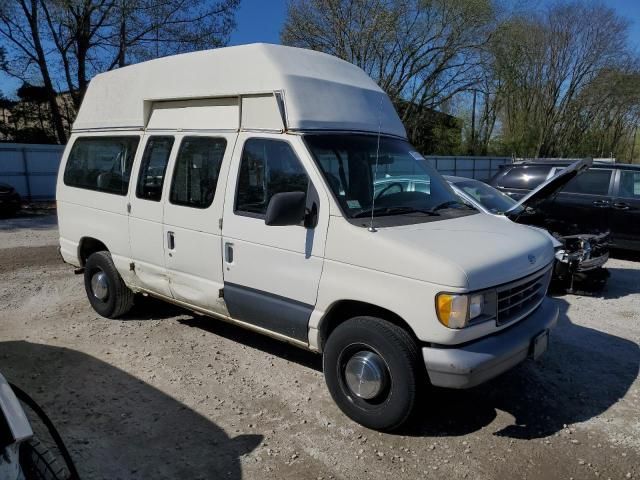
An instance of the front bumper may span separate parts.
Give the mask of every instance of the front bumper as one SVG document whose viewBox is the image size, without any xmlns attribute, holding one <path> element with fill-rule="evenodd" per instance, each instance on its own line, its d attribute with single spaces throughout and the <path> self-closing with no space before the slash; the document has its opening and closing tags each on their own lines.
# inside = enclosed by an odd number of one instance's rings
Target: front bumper
<svg viewBox="0 0 640 480">
<path fill-rule="evenodd" d="M 526 359 L 530 354 L 533 339 L 542 332 L 554 328 L 557 322 L 559 312 L 558 308 L 549 298 L 545 298 L 539 307 L 526 318 L 514 325 L 495 334 L 461 346 L 449 347 L 445 346 L 431 347 L 423 347 L 422 351 L 425 364 L 431 383 L 436 386 L 461 389 L 476 386 L 512 368 Z"/>
</svg>

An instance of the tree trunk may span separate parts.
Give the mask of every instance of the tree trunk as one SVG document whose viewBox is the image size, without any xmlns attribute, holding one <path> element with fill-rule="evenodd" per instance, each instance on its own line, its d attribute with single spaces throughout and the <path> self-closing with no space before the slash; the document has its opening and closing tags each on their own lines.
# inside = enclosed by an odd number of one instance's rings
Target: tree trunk
<svg viewBox="0 0 640 480">
<path fill-rule="evenodd" d="M 31 0 L 31 15 L 28 15 L 26 7 L 24 9 L 28 16 L 29 24 L 36 52 L 38 66 L 40 70 L 47 95 L 47 102 L 50 108 L 54 128 L 57 139 L 60 144 L 65 144 L 67 140 L 67 136 L 65 131 L 62 117 L 57 100 L 57 94 L 54 88 L 49 72 L 44 50 L 42 45 L 38 28 L 38 5 L 36 0 Z"/>
<path fill-rule="evenodd" d="M 125 4 L 124 0 L 121 5 L 121 16 L 120 20 L 119 41 L 118 66 L 121 68 L 126 66 L 126 23 Z"/>
</svg>

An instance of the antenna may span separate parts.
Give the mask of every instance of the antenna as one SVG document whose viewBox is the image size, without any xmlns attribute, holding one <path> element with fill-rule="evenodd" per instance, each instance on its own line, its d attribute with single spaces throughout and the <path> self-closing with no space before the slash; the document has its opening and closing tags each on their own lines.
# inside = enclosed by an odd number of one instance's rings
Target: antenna
<svg viewBox="0 0 640 480">
<path fill-rule="evenodd" d="M 382 106 L 385 93 L 381 92 L 379 108 L 378 117 L 379 122 L 377 138 L 376 157 L 374 172 L 374 183 L 377 178 L 377 173 L 379 161 L 379 152 L 381 131 L 382 113 Z M 373 184 L 372 187 L 372 200 L 371 209 L 370 226 L 368 227 L 368 231 L 373 233 L 377 231 L 374 225 L 374 218 L 375 196 L 375 189 Z"/>
</svg>

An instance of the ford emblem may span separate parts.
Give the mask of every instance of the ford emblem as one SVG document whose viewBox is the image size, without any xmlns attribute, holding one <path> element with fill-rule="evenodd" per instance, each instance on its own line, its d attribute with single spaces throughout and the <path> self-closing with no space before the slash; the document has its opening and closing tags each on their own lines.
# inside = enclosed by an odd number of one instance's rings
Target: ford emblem
<svg viewBox="0 0 640 480">
<path fill-rule="evenodd" d="M 532 254 L 528 255 L 528 259 L 530 263 L 532 265 L 536 263 L 536 259 L 537 260 L 535 255 L 530 255 Z"/>
</svg>

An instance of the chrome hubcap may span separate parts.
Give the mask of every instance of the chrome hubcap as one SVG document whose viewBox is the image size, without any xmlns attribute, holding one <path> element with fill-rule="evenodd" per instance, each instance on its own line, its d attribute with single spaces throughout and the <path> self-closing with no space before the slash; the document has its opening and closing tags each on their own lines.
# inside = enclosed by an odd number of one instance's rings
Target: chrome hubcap
<svg viewBox="0 0 640 480">
<path fill-rule="evenodd" d="M 367 400 L 371 400 L 381 393 L 387 385 L 388 379 L 387 369 L 385 363 L 379 355 L 370 351 L 360 351 L 352 356 L 347 363 L 345 369 L 345 377 L 346 383 L 350 390 L 358 397 Z"/>
<path fill-rule="evenodd" d="M 107 277 L 105 273 L 101 271 L 94 273 L 91 279 L 91 287 L 94 297 L 102 301 L 104 301 L 108 296 L 108 281 Z"/>
</svg>

